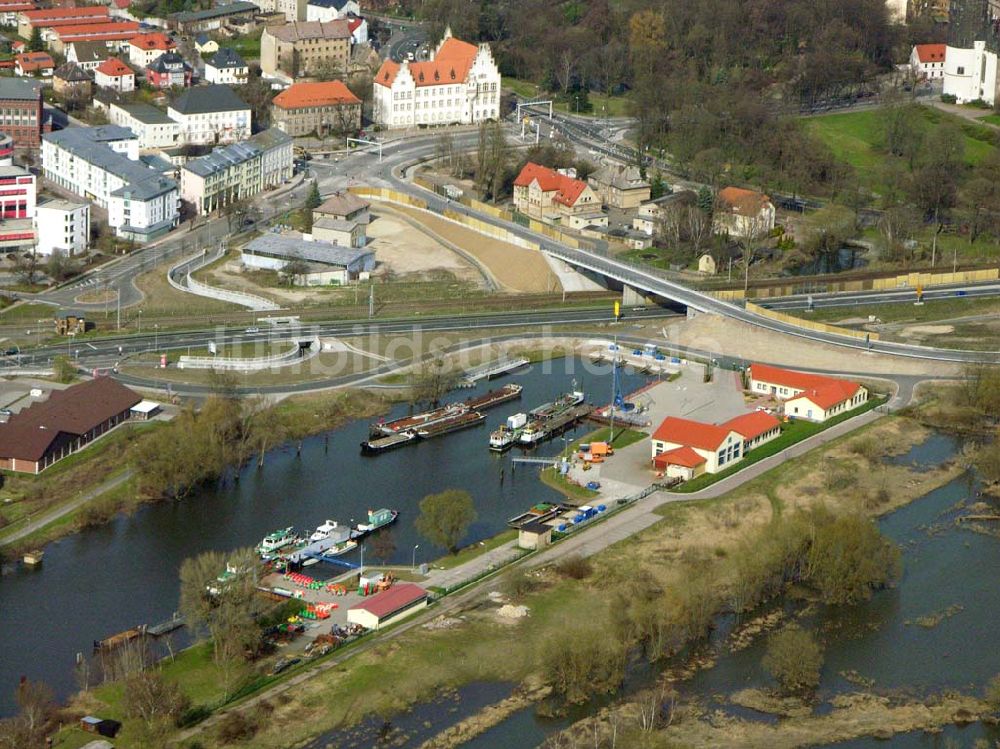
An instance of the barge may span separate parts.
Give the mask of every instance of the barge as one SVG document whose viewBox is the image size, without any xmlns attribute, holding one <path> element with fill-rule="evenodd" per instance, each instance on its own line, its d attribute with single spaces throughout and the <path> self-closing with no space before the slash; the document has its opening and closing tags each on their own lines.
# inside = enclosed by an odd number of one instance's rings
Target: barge
<svg viewBox="0 0 1000 749">
<path fill-rule="evenodd" d="M 486 415 L 477 411 L 473 411 L 464 413 L 447 420 L 439 422 L 429 427 L 417 431 L 417 436 L 423 439 L 427 439 L 463 429 L 479 425 L 486 419 Z"/>
</svg>

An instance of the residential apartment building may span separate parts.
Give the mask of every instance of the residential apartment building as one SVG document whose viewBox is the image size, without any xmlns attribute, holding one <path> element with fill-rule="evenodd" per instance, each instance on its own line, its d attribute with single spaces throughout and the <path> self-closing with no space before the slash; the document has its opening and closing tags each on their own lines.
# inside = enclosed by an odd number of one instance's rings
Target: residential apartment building
<svg viewBox="0 0 1000 749">
<path fill-rule="evenodd" d="M 89 102 L 92 96 L 93 83 L 92 74 L 73 62 L 66 62 L 53 71 L 53 86 L 55 93 L 64 99 L 79 102 Z"/>
<path fill-rule="evenodd" d="M 15 148 L 35 148 L 39 146 L 43 130 L 48 128 L 44 121 L 42 104 L 41 81 L 23 78 L 0 78 L 0 131 L 13 137 Z"/>
<path fill-rule="evenodd" d="M 127 49 L 129 62 L 139 68 L 145 68 L 166 52 L 176 52 L 176 44 L 166 34 L 159 32 L 150 33 L 140 34 L 129 40 Z"/>
<path fill-rule="evenodd" d="M 139 158 L 138 137 L 130 130 L 114 124 L 87 128 L 69 128 L 45 135 L 42 144 L 42 168 L 45 178 L 58 186 L 90 201 L 107 211 L 109 224 L 118 235 L 144 242 L 154 239 L 170 231 L 178 223 L 179 193 L 177 183 L 145 165 Z"/>
<path fill-rule="evenodd" d="M 37 238 L 36 249 L 37 254 L 48 256 L 57 250 L 71 256 L 85 252 L 89 245 L 91 229 L 90 216 L 90 207 L 88 203 L 63 200 L 51 200 L 36 207 L 35 225 Z"/>
<path fill-rule="evenodd" d="M 682 189 L 645 202 L 640 205 L 632 221 L 632 228 L 651 236 L 658 234 L 663 230 L 667 221 L 682 222 L 683 212 L 689 207 L 697 204 L 697 194 L 690 190 Z"/>
<path fill-rule="evenodd" d="M 193 206 L 199 215 L 209 214 L 235 201 L 249 198 L 283 183 L 292 176 L 294 159 L 292 138 L 276 128 L 271 128 L 242 142 L 216 148 L 208 155 L 188 161 L 181 169 L 181 198 Z"/>
<path fill-rule="evenodd" d="M 516 178 L 514 184 L 514 202 L 516 210 L 531 217 L 553 222 L 579 215 L 600 214 L 601 199 L 587 183 L 552 169 L 528 162 Z"/>
<path fill-rule="evenodd" d="M 293 22 L 278 26 L 267 26 L 262 34 L 260 63 L 262 72 L 268 75 L 282 74 L 293 79 L 308 75 L 321 65 L 330 65 L 341 71 L 347 71 L 351 47 L 351 34 L 347 21 L 339 20 L 327 23 L 319 22 Z"/>
<path fill-rule="evenodd" d="M 146 68 L 146 81 L 152 86 L 163 89 L 176 87 L 180 88 L 192 86 L 193 69 L 180 55 L 174 52 L 168 52 L 160 55 Z"/>
<path fill-rule="evenodd" d="M 23 52 L 15 56 L 14 61 L 14 72 L 16 76 L 51 77 L 55 67 L 55 63 L 51 55 L 46 52 Z"/>
<path fill-rule="evenodd" d="M 282 15 L 287 22 L 302 21 L 310 20 L 307 16 L 307 0 L 265 0 L 262 3 L 262 10 L 266 9 Z"/>
<path fill-rule="evenodd" d="M 306 9 L 305 21 L 316 21 L 327 22 L 347 18 L 349 14 L 360 16 L 361 12 L 359 4 L 354 0 L 309 0 Z"/>
<path fill-rule="evenodd" d="M 116 57 L 109 57 L 100 64 L 95 70 L 95 85 L 102 88 L 124 93 L 135 91 L 135 73 L 129 66 Z"/>
<path fill-rule="evenodd" d="M 272 102 L 271 115 L 272 124 L 292 136 L 303 136 L 315 133 L 321 137 L 329 133 L 354 133 L 360 130 L 362 102 L 340 81 L 306 82 L 296 83 L 278 94 Z"/>
<path fill-rule="evenodd" d="M 942 79 L 944 75 L 945 60 L 947 47 L 945 44 L 921 44 L 913 46 L 909 62 L 915 76 L 919 79 L 931 80 Z"/>
<path fill-rule="evenodd" d="M 605 205 L 622 210 L 635 210 L 645 201 L 649 200 L 651 187 L 650 183 L 643 178 L 638 167 L 630 165 L 607 164 L 597 169 L 588 179 L 588 183 L 598 194 Z"/>
<path fill-rule="evenodd" d="M 11 27 L 16 27 L 18 24 L 18 17 L 21 12 L 37 9 L 34 2 L 25 2 L 22 0 L 0 0 L 0 25 Z"/>
<path fill-rule="evenodd" d="M 498 118 L 501 86 L 501 76 L 488 44 L 473 45 L 453 38 L 448 29 L 429 62 L 398 62 L 388 59 L 383 62 L 373 82 L 373 100 L 374 120 L 381 125 L 391 128 L 436 124 L 470 124 Z"/>
<path fill-rule="evenodd" d="M 225 143 L 243 140 L 251 134 L 251 108 L 227 86 L 214 84 L 187 89 L 168 106 L 167 115 L 181 126 L 179 142 L 185 144 L 208 144 Z"/>
<path fill-rule="evenodd" d="M 66 46 L 65 52 L 67 62 L 74 62 L 85 70 L 92 72 L 111 55 L 110 51 L 106 43 L 100 42 L 75 42 Z"/>
<path fill-rule="evenodd" d="M 249 67 L 244 59 L 234 50 L 230 48 L 221 48 L 208 59 L 205 64 L 204 79 L 209 83 L 228 85 L 241 85 L 247 82 L 249 74 Z"/>
<path fill-rule="evenodd" d="M 767 195 L 750 190 L 734 187 L 726 187 L 719 191 L 716 200 L 716 209 L 713 215 L 713 228 L 716 233 L 724 233 L 738 238 L 754 234 L 759 237 L 766 237 L 775 226 L 775 207 Z"/>
<path fill-rule="evenodd" d="M 138 138 L 139 150 L 152 150 L 178 146 L 181 128 L 180 124 L 169 118 L 162 110 L 147 104 L 127 104 L 111 103 L 108 107 L 108 119 L 113 124 L 130 129 Z"/>
</svg>

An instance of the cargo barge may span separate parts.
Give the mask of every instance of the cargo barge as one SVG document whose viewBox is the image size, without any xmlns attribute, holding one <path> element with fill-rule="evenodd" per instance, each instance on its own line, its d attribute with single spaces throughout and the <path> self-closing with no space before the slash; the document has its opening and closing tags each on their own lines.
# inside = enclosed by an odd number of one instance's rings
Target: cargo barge
<svg viewBox="0 0 1000 749">
<path fill-rule="evenodd" d="M 487 417 L 481 412 L 520 397 L 524 386 L 512 383 L 460 402 L 454 402 L 440 408 L 387 422 L 380 422 L 369 426 L 369 439 L 360 443 L 363 454 L 376 454 L 400 447 L 419 438 L 430 438 L 477 425 Z"/>
</svg>

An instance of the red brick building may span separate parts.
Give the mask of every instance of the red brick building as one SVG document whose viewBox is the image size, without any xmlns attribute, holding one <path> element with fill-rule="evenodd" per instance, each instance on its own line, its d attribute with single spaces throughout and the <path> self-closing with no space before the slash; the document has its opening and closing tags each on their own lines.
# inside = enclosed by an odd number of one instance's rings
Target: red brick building
<svg viewBox="0 0 1000 749">
<path fill-rule="evenodd" d="M 42 85 L 40 81 L 26 78 L 0 78 L 0 131 L 8 134 L 13 138 L 15 149 L 39 148 L 41 133 L 50 131 L 52 124 L 44 122 L 42 103 Z"/>
</svg>

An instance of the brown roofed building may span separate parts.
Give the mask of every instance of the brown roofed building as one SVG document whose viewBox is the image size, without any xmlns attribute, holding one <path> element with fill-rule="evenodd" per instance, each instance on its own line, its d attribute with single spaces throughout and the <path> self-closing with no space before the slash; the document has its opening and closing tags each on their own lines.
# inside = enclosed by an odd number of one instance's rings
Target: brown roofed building
<svg viewBox="0 0 1000 749">
<path fill-rule="evenodd" d="M 337 20 L 326 23 L 320 22 L 293 22 L 278 26 L 267 26 L 261 35 L 260 67 L 264 74 L 273 75 L 281 73 L 294 79 L 313 74 L 320 65 L 331 65 L 343 74 L 347 72 L 351 46 L 351 33 L 347 20 Z"/>
<path fill-rule="evenodd" d="M 719 191 L 717 198 L 717 205 L 714 215 L 714 232 L 719 233 L 727 233 L 733 236 L 740 237 L 755 235 L 759 238 L 767 235 L 775 226 L 775 207 L 767 195 L 750 190 L 736 187 L 727 187 Z"/>
<path fill-rule="evenodd" d="M 370 203 L 354 193 L 344 191 L 333 194 L 313 211 L 314 218 L 326 217 L 342 221 L 353 221 L 367 224 L 370 220 Z"/>
<path fill-rule="evenodd" d="M 553 221 L 557 221 L 564 217 L 573 215 L 600 212 L 601 202 L 596 192 L 585 182 L 553 169 L 529 162 L 521 170 L 514 182 L 514 204 L 518 211 L 532 217 Z"/>
<path fill-rule="evenodd" d="M 53 90 L 64 99 L 78 103 L 89 100 L 92 95 L 92 75 L 77 64 L 72 62 L 67 62 L 55 69 L 53 76 Z"/>
<path fill-rule="evenodd" d="M 355 134 L 361 127 L 361 102 L 343 82 L 335 80 L 327 82 L 297 82 L 277 95 L 272 103 L 272 124 L 291 136 L 302 136 L 315 133 L 321 137 L 328 133 L 345 134 Z"/>
<path fill-rule="evenodd" d="M 53 391 L 46 401 L 36 403 L 10 417 L 6 424 L 0 424 L 0 468 L 10 470 L 37 474 L 57 461 L 75 452 L 129 418 L 131 409 L 142 400 L 138 394 L 109 377 L 100 377 L 60 391 Z"/>
</svg>

